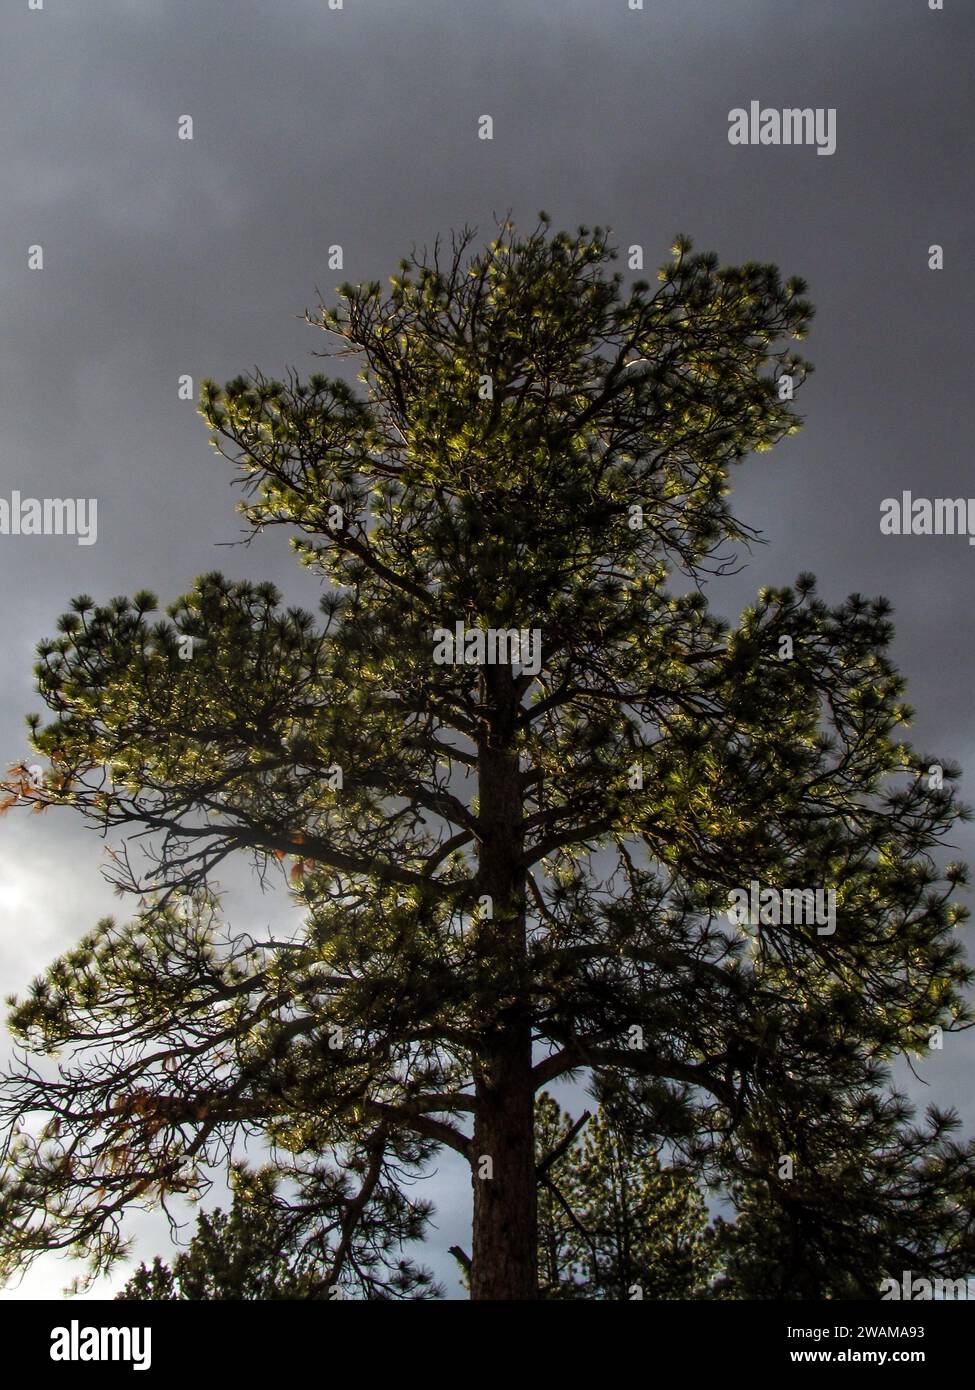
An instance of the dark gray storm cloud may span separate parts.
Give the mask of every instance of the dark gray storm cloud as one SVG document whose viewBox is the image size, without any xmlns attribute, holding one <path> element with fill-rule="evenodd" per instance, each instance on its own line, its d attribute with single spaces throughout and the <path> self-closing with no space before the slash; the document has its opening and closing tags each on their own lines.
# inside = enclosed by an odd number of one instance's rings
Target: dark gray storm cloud
<svg viewBox="0 0 975 1390">
<path fill-rule="evenodd" d="M 3 678 L 0 747 L 5 763 L 24 755 L 22 714 L 38 705 L 30 680 L 33 646 L 77 592 L 103 597 L 150 586 L 168 601 L 208 568 L 277 581 L 309 608 L 317 597 L 276 532 L 246 550 L 215 547 L 240 535 L 227 473 L 212 454 L 193 405 L 176 397 L 179 374 L 224 379 L 257 365 L 276 375 L 291 363 L 307 373 L 324 341 L 298 317 L 342 280 L 385 278 L 408 248 L 468 222 L 490 235 L 495 213 L 528 225 L 543 207 L 558 226 L 609 224 L 620 247 L 642 245 L 650 274 L 680 230 L 727 261 L 770 260 L 807 279 L 819 314 L 807 349 L 818 370 L 800 395 L 805 430 L 736 473 L 736 510 L 766 536 L 742 574 L 711 587 L 713 606 L 732 617 L 760 587 L 812 569 L 830 601 L 856 590 L 894 600 L 897 658 L 908 679 L 919 745 L 973 769 L 973 548 L 963 536 L 881 536 L 880 501 L 905 489 L 926 497 L 974 495 L 968 410 L 972 373 L 971 63 L 975 9 L 959 0 L 934 13 L 919 0 L 648 0 L 636 11 L 623 0 L 346 0 L 340 11 L 319 0 L 201 4 L 195 0 L 46 0 L 40 12 L 19 1 L 2 23 L 0 495 L 98 498 L 98 544 L 82 548 L 70 536 L 0 536 Z M 0 836 L 0 984 L 14 990 L 112 904 L 98 874 L 100 843 L 54 816 L 6 824 Z M 765 107 L 835 108 L 836 153 L 821 158 L 812 147 L 729 145 L 728 112 L 755 100 Z M 966 1037 L 924 1060 L 919 1095 L 975 1113 L 967 1082 L 975 1056 Z M 441 1246 L 462 1235 L 467 1193 L 457 1175 L 441 1181 Z M 237 909 L 257 925 L 289 910 L 240 890 Z M 48 1263 L 28 1288 L 55 1293 L 66 1273 Z M 328 270 L 327 248 L 342 245 L 344 270 Z M 944 246 L 944 270 L 928 269 L 930 245 Z M 478 117 L 493 117 L 494 140 L 477 139 Z M 193 117 L 193 141 L 176 139 L 182 115 Z M 28 247 L 43 247 L 43 270 L 28 269 Z"/>
</svg>

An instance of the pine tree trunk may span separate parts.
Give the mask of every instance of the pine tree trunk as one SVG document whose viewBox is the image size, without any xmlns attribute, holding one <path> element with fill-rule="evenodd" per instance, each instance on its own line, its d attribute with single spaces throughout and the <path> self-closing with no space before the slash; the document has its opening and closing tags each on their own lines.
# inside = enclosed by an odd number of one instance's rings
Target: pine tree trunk
<svg viewBox="0 0 975 1390">
<path fill-rule="evenodd" d="M 510 740 L 515 706 L 511 668 L 496 667 L 485 670 L 485 684 L 497 721 L 491 735 L 479 748 L 479 815 L 483 831 L 479 852 L 479 893 L 491 899 L 491 917 L 482 916 L 477 929 L 478 988 L 481 1046 L 475 1063 L 474 1188 L 471 1299 L 537 1299 L 537 1193 L 534 1145 L 534 1098 L 528 990 L 524 871 L 520 865 L 524 847 L 523 808 L 518 761 Z"/>
<path fill-rule="evenodd" d="M 473 1175 L 474 1201 L 471 1288 L 472 1299 L 528 1300 L 537 1298 L 537 1202 L 533 1126 L 533 1096 L 530 1080 L 530 1034 L 527 1047 L 514 1045 L 507 1055 L 499 1053 L 482 1069 L 476 1087 L 478 1106 L 474 1129 L 475 1165 Z M 490 1158 L 490 1176 L 480 1176 L 484 1157 Z"/>
</svg>

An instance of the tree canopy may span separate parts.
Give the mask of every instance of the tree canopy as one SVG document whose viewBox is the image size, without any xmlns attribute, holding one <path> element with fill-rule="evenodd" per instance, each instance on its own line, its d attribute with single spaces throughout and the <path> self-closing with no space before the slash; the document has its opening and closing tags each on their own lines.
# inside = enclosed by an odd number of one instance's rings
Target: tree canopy
<svg viewBox="0 0 975 1390">
<path fill-rule="evenodd" d="M 972 1154 L 937 1112 L 919 1132 L 888 1083 L 887 1062 L 969 1022 L 955 891 L 965 874 L 942 855 L 958 816 L 954 767 L 907 744 L 904 685 L 889 656 L 890 605 L 857 595 L 830 606 L 809 577 L 761 592 L 735 625 L 713 616 L 705 593 L 753 534 L 728 506 L 731 468 L 799 427 L 791 397 L 810 369 L 794 348 L 812 319 L 804 284 L 760 263 L 726 268 L 679 237 L 654 286 L 616 274 L 605 229 L 552 234 L 545 218 L 526 236 L 506 222 L 482 251 L 468 231 L 402 262 L 386 293 L 377 283 L 341 287 L 339 305 L 307 317 L 361 366 L 359 389 L 341 376 L 244 377 L 202 389 L 201 410 L 242 487 L 247 528 L 287 527 L 299 559 L 323 588 L 317 615 L 286 604 L 273 586 L 208 573 L 158 616 L 156 596 L 74 601 L 38 654 L 37 681 L 50 718 L 30 721 L 43 778 L 12 768 L 5 809 L 68 807 L 113 843 L 112 879 L 137 902 L 129 921 L 102 920 L 12 1007 L 11 1024 L 24 1050 L 0 1090 L 6 1135 L 0 1201 L 0 1263 L 8 1273 L 42 1250 L 72 1248 L 104 1270 L 119 1256 L 126 1208 L 201 1190 L 246 1134 L 260 1135 L 293 1193 L 311 1192 L 329 1241 L 332 1281 L 361 1281 L 356 1248 L 375 1279 L 389 1250 L 369 1240 L 411 1238 L 424 1214 L 412 1187 L 444 1146 L 470 1161 L 473 1197 L 471 1288 L 474 1299 L 538 1296 L 537 1094 L 560 1078 L 612 1087 L 646 1143 L 740 1196 L 749 1224 L 776 1228 L 798 1209 L 840 1222 L 823 1258 L 846 1261 L 863 1290 L 900 1247 L 873 1238 L 908 1212 L 932 1264 L 971 1252 Z M 264 881 L 282 876 L 306 923 L 287 941 L 251 941 L 222 919 L 216 871 L 242 851 Z M 729 894 L 752 885 L 834 894 L 835 928 L 730 914 Z M 857 1214 L 847 1174 L 866 1162 L 884 1212 Z M 492 640 L 436 659 L 456 631 Z"/>
</svg>

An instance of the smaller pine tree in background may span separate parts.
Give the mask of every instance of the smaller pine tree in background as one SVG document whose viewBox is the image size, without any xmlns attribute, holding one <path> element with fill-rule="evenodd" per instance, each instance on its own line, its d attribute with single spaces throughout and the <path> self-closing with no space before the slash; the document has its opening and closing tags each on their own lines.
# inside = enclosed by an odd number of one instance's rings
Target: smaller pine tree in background
<svg viewBox="0 0 975 1390">
<path fill-rule="evenodd" d="M 693 1173 L 686 1166 L 663 1166 L 649 1136 L 629 1128 L 602 1105 L 578 1132 L 550 1095 L 543 1093 L 537 1106 L 536 1125 L 542 1175 L 539 1202 L 539 1274 L 542 1297 L 596 1299 L 690 1299 L 706 1297 L 715 1257 L 705 1202 Z M 556 1156 L 546 1167 L 546 1153 Z"/>
</svg>

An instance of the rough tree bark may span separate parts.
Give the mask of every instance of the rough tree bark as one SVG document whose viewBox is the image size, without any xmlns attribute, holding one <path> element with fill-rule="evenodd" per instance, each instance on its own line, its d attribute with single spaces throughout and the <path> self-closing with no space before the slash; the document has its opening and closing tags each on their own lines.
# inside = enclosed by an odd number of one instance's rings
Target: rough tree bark
<svg viewBox="0 0 975 1390">
<path fill-rule="evenodd" d="M 491 917 L 480 919 L 477 938 L 481 1045 L 474 1069 L 477 1106 L 474 1125 L 471 1299 L 537 1299 L 537 1187 L 535 1170 L 531 1024 L 528 1007 L 528 989 L 522 779 L 512 737 L 516 705 L 515 682 L 510 667 L 486 668 L 484 683 L 493 718 L 478 751 L 479 815 L 482 831 L 479 849 L 479 892 L 491 898 Z"/>
</svg>

